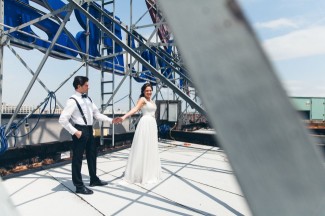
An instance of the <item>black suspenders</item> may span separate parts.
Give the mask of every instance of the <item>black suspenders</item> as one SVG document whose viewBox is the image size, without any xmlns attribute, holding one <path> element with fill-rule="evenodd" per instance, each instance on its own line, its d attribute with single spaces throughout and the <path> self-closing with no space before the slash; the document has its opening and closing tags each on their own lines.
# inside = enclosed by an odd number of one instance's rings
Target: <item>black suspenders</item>
<svg viewBox="0 0 325 216">
<path fill-rule="evenodd" d="M 81 108 L 80 104 L 78 102 L 74 97 L 70 97 L 70 99 L 76 100 L 75 101 L 80 112 L 85 123 L 86 126 L 87 124 L 87 123 L 84 113 Z M 88 96 L 88 98 L 92 103 L 92 101 Z"/>
</svg>

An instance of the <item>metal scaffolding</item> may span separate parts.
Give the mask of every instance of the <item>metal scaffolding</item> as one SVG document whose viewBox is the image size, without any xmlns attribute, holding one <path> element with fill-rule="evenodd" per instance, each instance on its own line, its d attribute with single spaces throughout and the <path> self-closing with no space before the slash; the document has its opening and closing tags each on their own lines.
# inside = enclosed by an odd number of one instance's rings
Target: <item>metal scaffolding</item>
<svg viewBox="0 0 325 216">
<path fill-rule="evenodd" d="M 80 1 L 72 0 L 51 2 L 46 0 L 31 0 L 35 4 L 31 5 L 28 1 L 19 1 L 3 0 L 1 10 L 14 13 L 13 8 L 18 8 L 29 15 L 28 19 L 22 19 L 20 23 L 11 26 L 6 14 L 1 16 L 1 38 L 0 57 L 1 65 L 0 70 L 1 76 L 3 72 L 3 48 L 7 46 L 33 76 L 9 121 L 6 125 L 5 133 L 8 135 L 13 132 L 12 124 L 35 82 L 38 81 L 50 95 L 54 95 L 72 76 L 85 67 L 87 77 L 91 68 L 100 71 L 101 77 L 101 112 L 109 111 L 114 115 L 114 104 L 119 102 L 120 100 L 114 99 L 122 86 L 128 85 L 128 94 L 120 99 L 128 98 L 129 109 L 134 105 L 133 94 L 133 89 L 136 84 L 133 79 L 143 82 L 152 82 L 156 87 L 155 99 L 165 100 L 161 90 L 167 88 L 173 91 L 173 100 L 182 100 L 187 103 L 180 115 L 187 111 L 189 106 L 205 116 L 205 111 L 197 100 L 197 95 L 191 79 L 188 75 L 177 48 L 174 43 L 172 34 L 160 9 L 155 0 L 143 0 L 147 8 L 139 17 L 134 16 L 133 0 L 129 1 L 130 11 L 129 9 L 130 22 L 127 26 L 124 21 L 119 20 L 115 10 L 117 4 L 127 4 L 112 0 L 90 1 Z M 49 90 L 39 77 L 45 64 L 50 57 L 73 60 L 81 63 L 75 71 L 59 85 L 55 91 Z M 36 49 L 44 53 L 42 60 L 34 72 L 24 59 L 15 51 L 14 46 L 26 49 Z M 84 32 L 74 37 L 66 26 L 69 21 L 73 19 L 71 14 L 75 14 L 80 25 L 84 28 Z M 31 26 L 36 26 L 46 32 L 45 28 L 53 28 L 54 35 L 46 39 L 40 37 L 32 31 Z M 104 129 L 111 129 L 114 144 L 114 125 L 109 128 L 101 123 L 101 145 L 104 138 Z M 0 101 L 2 102 L 2 75 L 0 83 Z M 143 24 L 143 19 L 147 16 L 147 23 L 150 15 L 151 21 L 147 24 Z M 144 29 L 147 33 L 151 31 L 150 36 L 146 37 L 141 33 Z M 49 11 L 44 12 L 35 6 L 40 5 Z M 130 130 L 134 130 L 134 122 L 129 121 Z M 118 75 L 123 78 L 118 83 L 115 76 Z M 43 101 L 35 110 L 47 102 Z M 58 102 L 59 107 L 63 107 L 59 101 Z M 99 40 L 95 39 L 98 34 Z M 142 3 L 137 0 L 137 4 Z"/>
</svg>

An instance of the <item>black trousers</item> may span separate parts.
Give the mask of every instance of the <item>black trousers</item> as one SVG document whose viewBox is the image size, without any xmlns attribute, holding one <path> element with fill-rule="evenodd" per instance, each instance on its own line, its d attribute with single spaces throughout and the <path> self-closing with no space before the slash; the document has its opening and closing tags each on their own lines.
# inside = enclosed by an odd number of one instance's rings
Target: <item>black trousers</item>
<svg viewBox="0 0 325 216">
<path fill-rule="evenodd" d="M 72 150 L 73 154 L 72 159 L 72 178 L 73 184 L 77 187 L 83 187 L 84 185 L 81 174 L 81 170 L 83 157 L 84 152 L 86 151 L 86 155 L 89 174 L 90 178 L 90 182 L 95 182 L 99 180 L 99 179 L 96 174 L 96 169 L 97 169 L 96 165 L 97 161 L 97 148 L 94 142 L 94 139 L 92 126 L 75 125 L 75 128 L 83 132 L 79 139 L 74 135 L 72 136 L 73 142 Z"/>
</svg>

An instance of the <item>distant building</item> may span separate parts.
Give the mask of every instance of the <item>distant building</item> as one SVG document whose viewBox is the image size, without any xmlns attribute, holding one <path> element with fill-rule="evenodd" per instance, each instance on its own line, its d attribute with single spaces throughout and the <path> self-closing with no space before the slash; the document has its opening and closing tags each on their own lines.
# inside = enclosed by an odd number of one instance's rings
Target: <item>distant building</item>
<svg viewBox="0 0 325 216">
<path fill-rule="evenodd" d="M 11 105 L 5 104 L 7 103 L 2 103 L 2 114 L 11 114 L 15 112 L 17 106 Z M 34 109 L 34 107 L 32 106 L 23 105 L 20 109 L 18 113 L 21 114 L 27 114 L 33 111 Z"/>
<path fill-rule="evenodd" d="M 34 114 L 39 114 L 41 111 L 39 107 L 37 110 L 35 106 L 26 105 L 22 105 L 18 113 L 19 114 L 28 114 L 33 112 L 34 110 Z M 16 105 L 11 105 L 4 103 L 2 103 L 2 114 L 13 114 L 15 111 L 17 107 Z M 62 111 L 62 109 L 58 107 L 57 106 L 54 110 L 54 114 L 60 114 Z M 43 114 L 53 114 L 53 110 L 49 111 L 50 110 L 45 110 L 44 109 Z"/>
<path fill-rule="evenodd" d="M 20 109 L 18 113 L 19 114 L 27 114 L 32 113 L 35 109 L 34 115 L 35 114 L 39 114 L 41 111 L 42 107 L 35 110 L 36 106 L 23 105 Z M 2 103 L 2 114 L 12 114 L 14 113 L 17 106 L 15 105 L 11 105 L 4 103 Z M 44 110 L 42 114 L 61 114 L 62 110 L 58 105 L 57 105 L 54 110 L 52 109 L 53 110 L 46 109 L 48 110 Z M 119 109 L 118 109 L 116 110 L 115 110 L 114 114 L 124 114 L 127 112 Z M 112 114 L 112 110 L 106 109 L 104 112 L 104 114 L 108 115 Z"/>
<path fill-rule="evenodd" d="M 313 121 L 324 121 L 325 119 L 325 98 L 321 97 L 290 97 L 291 101 L 294 107 L 301 115 L 303 119 Z"/>
</svg>

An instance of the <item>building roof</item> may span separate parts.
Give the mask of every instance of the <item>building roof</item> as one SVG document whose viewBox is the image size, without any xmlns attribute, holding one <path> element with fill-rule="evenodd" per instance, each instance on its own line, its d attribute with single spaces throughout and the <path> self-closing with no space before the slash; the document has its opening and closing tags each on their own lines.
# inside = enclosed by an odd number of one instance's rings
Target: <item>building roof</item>
<svg viewBox="0 0 325 216">
<path fill-rule="evenodd" d="M 71 180 L 71 163 L 62 166 L 8 179 L 2 182 L 9 195 L 12 202 L 21 215 L 77 215 L 81 216 L 98 215 L 224 215 L 251 215 L 248 207 L 225 155 L 223 151 L 216 147 L 172 141 L 159 143 L 159 147 L 163 173 L 161 182 L 154 185 L 127 184 L 122 179 L 128 155 L 129 149 L 111 153 L 98 157 L 97 167 L 100 178 L 109 182 L 108 186 L 91 188 L 95 191 L 93 195 L 82 195 L 74 193 L 75 189 Z M 89 177 L 86 162 L 84 160 L 82 170 L 85 185 L 89 185 Z"/>
</svg>

